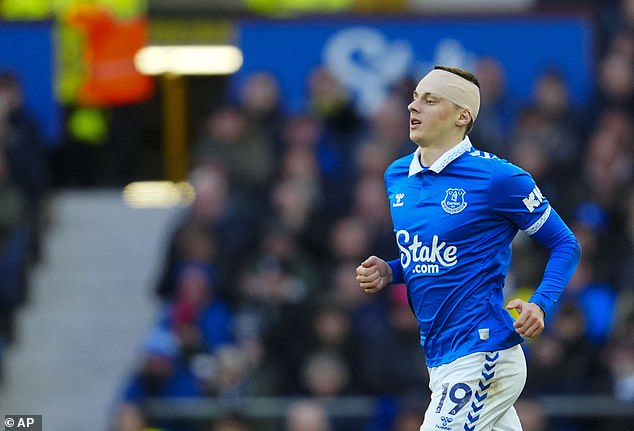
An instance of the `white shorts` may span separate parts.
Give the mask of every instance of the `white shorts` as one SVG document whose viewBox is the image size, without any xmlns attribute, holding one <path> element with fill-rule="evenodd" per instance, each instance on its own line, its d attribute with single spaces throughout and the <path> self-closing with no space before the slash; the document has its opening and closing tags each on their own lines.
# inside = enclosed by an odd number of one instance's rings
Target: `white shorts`
<svg viewBox="0 0 634 431">
<path fill-rule="evenodd" d="M 523 389 L 526 379 L 526 364 L 524 354 L 520 346 L 517 345 L 508 349 L 494 352 L 482 352 L 474 353 L 438 367 L 429 368 L 430 380 L 430 388 L 432 392 L 431 402 L 426 412 L 421 431 L 522 431 L 521 424 L 513 406 Z"/>
</svg>

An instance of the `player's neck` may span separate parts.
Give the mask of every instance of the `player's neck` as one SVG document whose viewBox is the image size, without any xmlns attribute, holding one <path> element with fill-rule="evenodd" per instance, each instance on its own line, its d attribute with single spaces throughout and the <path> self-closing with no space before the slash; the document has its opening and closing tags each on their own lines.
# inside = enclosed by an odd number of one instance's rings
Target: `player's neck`
<svg viewBox="0 0 634 431">
<path fill-rule="evenodd" d="M 421 143 L 417 144 L 420 148 L 420 162 L 422 166 L 430 167 L 435 162 L 446 152 L 461 142 L 464 138 L 460 136 L 460 137 L 453 136 L 445 140 L 434 140 L 432 144 Z"/>
</svg>

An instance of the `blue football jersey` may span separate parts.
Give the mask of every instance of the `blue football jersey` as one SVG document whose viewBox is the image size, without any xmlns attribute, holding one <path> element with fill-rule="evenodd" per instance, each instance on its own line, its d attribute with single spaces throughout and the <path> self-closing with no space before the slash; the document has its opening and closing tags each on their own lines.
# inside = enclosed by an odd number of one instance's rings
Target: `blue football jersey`
<svg viewBox="0 0 634 431">
<path fill-rule="evenodd" d="M 523 341 L 512 326 L 513 319 L 504 308 L 503 288 L 511 257 L 511 242 L 520 229 L 531 235 L 539 230 L 551 214 L 551 207 L 529 174 L 511 163 L 485 152 L 475 149 L 466 137 L 462 142 L 445 153 L 429 168 L 421 167 L 419 150 L 392 163 L 385 173 L 385 182 L 401 264 L 411 306 L 418 320 L 421 341 L 428 367 L 438 366 L 474 352 L 506 349 Z"/>
</svg>

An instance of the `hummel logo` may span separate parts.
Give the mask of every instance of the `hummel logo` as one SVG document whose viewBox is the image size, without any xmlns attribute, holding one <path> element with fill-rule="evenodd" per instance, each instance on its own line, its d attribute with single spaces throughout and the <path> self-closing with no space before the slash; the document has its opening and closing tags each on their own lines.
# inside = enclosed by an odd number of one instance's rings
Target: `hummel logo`
<svg viewBox="0 0 634 431">
<path fill-rule="evenodd" d="M 453 422 L 453 419 L 449 417 L 442 416 L 441 419 L 442 425 L 446 427 L 449 423 Z"/>
<path fill-rule="evenodd" d="M 530 192 L 529 196 L 523 199 L 524 204 L 529 211 L 529 212 L 533 212 L 542 202 L 544 198 L 541 192 L 537 186 Z"/>
<path fill-rule="evenodd" d="M 403 201 L 402 201 L 405 196 L 405 194 L 403 193 L 396 193 L 395 196 L 396 202 L 395 202 L 391 205 L 394 207 L 400 207 L 404 205 Z"/>
</svg>

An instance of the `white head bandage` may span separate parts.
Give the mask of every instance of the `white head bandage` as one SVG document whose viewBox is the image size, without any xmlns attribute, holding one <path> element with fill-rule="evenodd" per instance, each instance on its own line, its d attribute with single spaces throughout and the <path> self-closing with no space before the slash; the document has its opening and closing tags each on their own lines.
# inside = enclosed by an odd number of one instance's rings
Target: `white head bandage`
<svg viewBox="0 0 634 431">
<path fill-rule="evenodd" d="M 474 121 L 478 114 L 480 106 L 480 95 L 479 88 L 473 83 L 451 72 L 439 69 L 434 69 L 421 79 L 415 91 L 420 95 L 426 93 L 430 93 L 440 97 L 470 111 Z"/>
</svg>

